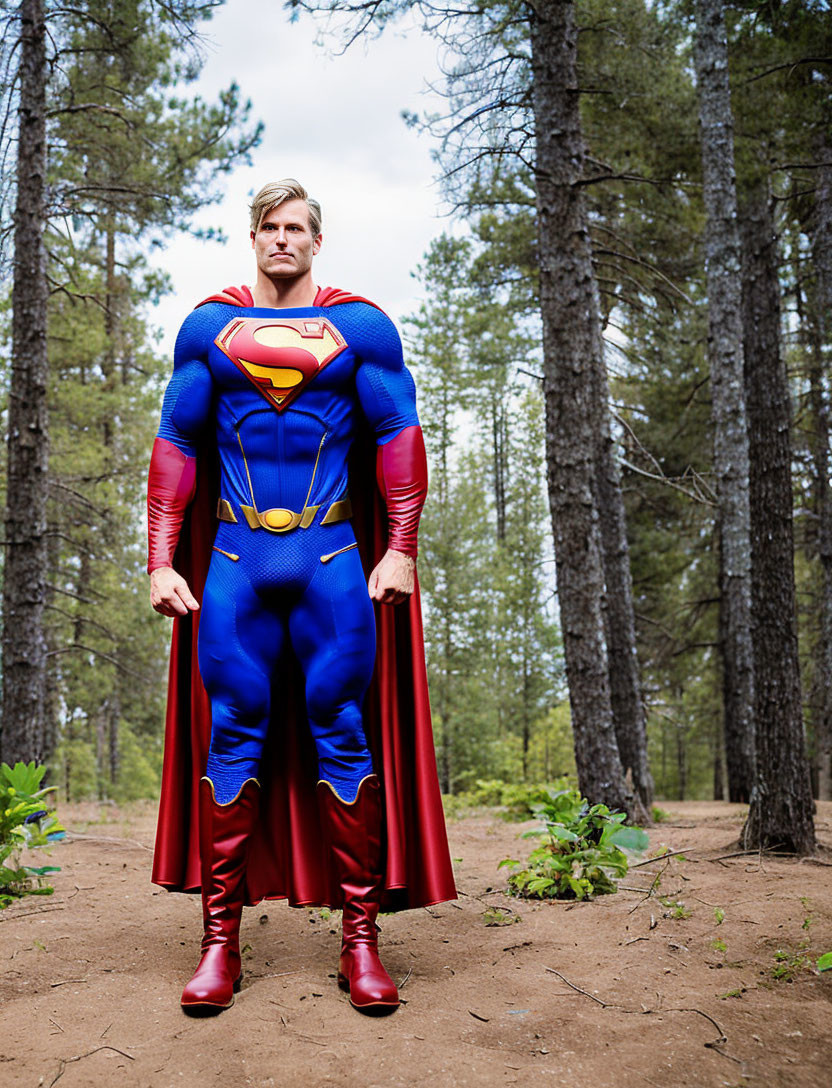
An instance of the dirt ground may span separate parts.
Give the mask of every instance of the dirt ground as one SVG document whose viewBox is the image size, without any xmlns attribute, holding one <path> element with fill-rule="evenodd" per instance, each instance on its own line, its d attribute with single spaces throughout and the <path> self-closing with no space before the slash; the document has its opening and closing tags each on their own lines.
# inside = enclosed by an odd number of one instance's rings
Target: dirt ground
<svg viewBox="0 0 832 1088">
<path fill-rule="evenodd" d="M 68 841 L 53 851 L 55 896 L 21 901 L 0 914 L 0 1088 L 132 1085 L 148 1088 L 215 1086 L 386 1088 L 395 1085 L 563 1085 L 607 1088 L 703 1086 L 823 1086 L 832 1085 L 832 975 L 814 971 L 817 956 L 832 949 L 832 867 L 827 861 L 732 856 L 743 816 L 740 806 L 710 803 L 669 804 L 672 816 L 651 832 L 651 850 L 663 845 L 684 855 L 632 868 L 620 893 L 587 904 L 535 903 L 508 899 L 497 863 L 507 855 L 522 856 L 530 844 L 516 839 L 524 827 L 479 811 L 449 823 L 449 833 L 460 893 L 458 902 L 383 918 L 383 957 L 407 1004 L 384 1020 L 356 1014 L 335 984 L 338 937 L 334 918 L 272 902 L 247 909 L 243 918 L 244 984 L 233 1008 L 216 1018 L 189 1019 L 178 1009 L 180 991 L 196 963 L 201 911 L 196 897 L 168 894 L 148 882 L 156 806 L 72 805 L 61 808 Z M 820 840 L 832 845 L 832 803 L 822 804 L 816 821 Z"/>
</svg>

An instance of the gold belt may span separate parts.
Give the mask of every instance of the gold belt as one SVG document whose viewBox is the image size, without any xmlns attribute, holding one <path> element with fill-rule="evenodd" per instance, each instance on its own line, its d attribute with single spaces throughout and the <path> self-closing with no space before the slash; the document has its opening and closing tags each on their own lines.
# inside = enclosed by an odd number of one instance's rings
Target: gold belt
<svg viewBox="0 0 832 1088">
<path fill-rule="evenodd" d="M 278 533 L 287 532 L 299 527 L 304 529 L 311 526 L 321 505 L 305 506 L 302 511 L 297 512 L 282 508 L 272 508 L 261 512 L 254 507 L 241 504 L 239 509 L 250 529 L 255 530 L 262 527 L 269 531 Z M 346 520 L 352 516 L 352 509 L 350 500 L 348 496 L 334 502 L 329 506 L 319 524 L 328 525 Z M 220 521 L 237 524 L 238 520 L 229 501 L 220 497 L 218 501 L 217 516 Z"/>
</svg>

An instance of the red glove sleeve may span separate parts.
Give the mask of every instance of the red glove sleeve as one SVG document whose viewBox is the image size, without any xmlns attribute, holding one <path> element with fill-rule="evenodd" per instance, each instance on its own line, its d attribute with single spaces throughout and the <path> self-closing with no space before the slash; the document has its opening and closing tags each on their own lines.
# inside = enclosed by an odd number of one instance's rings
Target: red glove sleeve
<svg viewBox="0 0 832 1088">
<path fill-rule="evenodd" d="M 183 453 L 172 443 L 158 436 L 154 442 L 149 471 L 147 505 L 148 513 L 149 556 L 147 570 L 149 574 L 157 568 L 171 566 L 185 512 L 194 495 L 196 488 L 196 459 Z"/>
<path fill-rule="evenodd" d="M 378 448 L 377 465 L 377 475 L 379 486 L 386 501 L 389 522 L 388 547 L 408 555 L 415 559 L 418 551 L 417 538 L 419 520 L 426 496 L 428 479 L 426 454 L 421 426 L 409 426 L 399 432 L 395 437 Z"/>
</svg>

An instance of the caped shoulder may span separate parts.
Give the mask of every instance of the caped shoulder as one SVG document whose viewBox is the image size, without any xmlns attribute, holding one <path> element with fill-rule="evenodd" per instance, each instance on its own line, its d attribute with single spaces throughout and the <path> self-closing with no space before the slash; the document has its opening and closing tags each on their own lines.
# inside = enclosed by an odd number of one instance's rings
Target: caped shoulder
<svg viewBox="0 0 832 1088">
<path fill-rule="evenodd" d="M 221 291 L 207 297 L 197 304 L 197 309 L 209 303 L 215 302 L 244 307 L 254 307 L 254 301 L 252 293 L 249 287 L 245 285 L 239 286 L 230 286 L 225 288 Z"/>
</svg>

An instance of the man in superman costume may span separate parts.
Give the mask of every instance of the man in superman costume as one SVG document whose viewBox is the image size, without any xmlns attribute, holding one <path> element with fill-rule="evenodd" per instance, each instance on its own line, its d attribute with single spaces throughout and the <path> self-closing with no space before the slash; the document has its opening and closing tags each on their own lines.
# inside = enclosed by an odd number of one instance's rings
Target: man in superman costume
<svg viewBox="0 0 832 1088">
<path fill-rule="evenodd" d="M 152 880 L 170 890 L 202 891 L 204 930 L 201 963 L 182 994 L 182 1007 L 193 1014 L 230 1007 L 241 976 L 239 930 L 243 904 L 284 897 L 294 906 L 328 905 L 343 908 L 343 936 L 338 979 L 355 1007 L 367 1013 L 397 1008 L 398 991 L 377 956 L 377 912 L 421 906 L 455 897 L 434 758 L 415 567 L 418 522 L 426 491 L 426 460 L 412 384 L 393 323 L 371 302 L 339 290 L 315 287 L 310 266 L 321 245 L 320 208 L 292 178 L 261 189 L 252 206 L 251 239 L 258 267 L 255 288 L 228 288 L 199 305 L 182 324 L 151 461 L 148 494 L 151 603 L 174 620 L 162 793 Z"/>
</svg>

